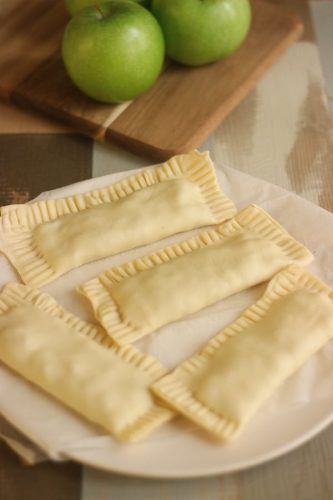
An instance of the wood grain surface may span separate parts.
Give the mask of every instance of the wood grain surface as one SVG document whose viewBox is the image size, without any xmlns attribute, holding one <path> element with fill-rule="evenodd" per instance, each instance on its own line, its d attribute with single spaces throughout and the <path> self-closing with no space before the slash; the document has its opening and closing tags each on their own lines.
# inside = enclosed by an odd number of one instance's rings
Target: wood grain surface
<svg viewBox="0 0 333 500">
<path fill-rule="evenodd" d="M 69 79 L 64 69 L 59 48 L 61 37 L 68 17 L 61 2 L 30 1 L 22 0 L 4 18 L 0 32 L 0 42 L 4 48 L 0 55 L 0 72 L 5 75 L 0 84 L 0 95 L 20 105 L 30 106 L 64 121 L 75 129 L 98 140 L 116 141 L 125 147 L 142 155 L 160 160 L 181 152 L 186 152 L 198 146 L 255 86 L 268 69 L 300 35 L 302 28 L 300 21 L 293 15 L 281 8 L 260 0 L 253 0 L 253 20 L 250 33 L 245 42 L 231 57 L 217 63 L 195 68 L 186 68 L 180 65 L 169 64 L 153 87 L 142 96 L 125 106 L 102 104 L 92 100 L 76 89 Z"/>
<path fill-rule="evenodd" d="M 59 46 L 62 36 L 63 28 L 68 20 L 68 15 L 65 11 L 63 2 L 58 2 L 35 0 L 30 0 L 14 4 L 15 8 L 7 9 L 1 5 L 0 16 L 0 44 L 2 48 L 0 58 L 0 95 L 5 99 L 9 99 L 12 92 L 19 84 L 49 58 Z"/>
</svg>

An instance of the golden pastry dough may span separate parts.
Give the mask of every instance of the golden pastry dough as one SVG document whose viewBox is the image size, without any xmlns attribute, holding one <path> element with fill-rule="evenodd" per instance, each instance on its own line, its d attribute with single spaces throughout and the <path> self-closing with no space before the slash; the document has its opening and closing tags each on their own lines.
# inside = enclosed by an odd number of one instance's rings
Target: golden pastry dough
<svg viewBox="0 0 333 500">
<path fill-rule="evenodd" d="M 56 200 L 47 200 L 24 205 L 15 205 L 2 208 L 0 222 L 0 250 L 4 252 L 17 270 L 25 283 L 39 287 L 55 279 L 64 273 L 78 266 L 161 239 L 175 233 L 221 222 L 233 216 L 236 211 L 234 204 L 221 192 L 215 175 L 214 168 L 208 153 L 193 152 L 189 154 L 179 155 L 160 165 L 142 171 L 108 187 L 83 194 Z"/>
<path fill-rule="evenodd" d="M 107 271 L 79 287 L 79 291 L 89 299 L 96 315 L 114 341 L 121 345 L 134 341 L 166 324 L 186 316 L 237 292 L 269 279 L 284 267 L 294 262 L 304 265 L 312 261 L 312 255 L 306 248 L 296 241 L 271 217 L 263 210 L 258 207 L 251 205 L 238 214 L 234 218 L 217 228 L 200 234 L 188 240 L 156 252 L 150 255 Z"/>
<path fill-rule="evenodd" d="M 284 380 L 292 374 L 333 336 L 333 290 L 313 276 L 297 266 L 290 266 L 273 278 L 262 298 L 240 316 L 237 320 L 211 340 L 201 352 L 181 364 L 173 373 L 166 376 L 152 386 L 153 392 L 172 407 L 220 439 L 229 440 L 234 438 L 260 406 Z"/>
<path fill-rule="evenodd" d="M 148 389 L 152 382 L 164 375 L 166 371 L 157 360 L 141 353 L 131 346 L 120 348 L 113 346 L 111 341 L 100 328 L 83 321 L 66 311 L 49 296 L 20 284 L 8 284 L 0 295 L 0 360 L 22 376 L 89 420 L 100 425 L 118 439 L 132 441 L 147 435 L 150 431 L 172 417 L 172 412 L 157 405 Z"/>
</svg>

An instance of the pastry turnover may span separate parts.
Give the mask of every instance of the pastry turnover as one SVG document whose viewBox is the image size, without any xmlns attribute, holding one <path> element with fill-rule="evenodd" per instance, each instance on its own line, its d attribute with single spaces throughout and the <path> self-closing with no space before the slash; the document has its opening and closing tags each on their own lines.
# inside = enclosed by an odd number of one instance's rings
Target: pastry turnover
<svg viewBox="0 0 333 500">
<path fill-rule="evenodd" d="M 49 296 L 19 284 L 10 284 L 5 287 L 0 295 L 0 360 L 22 376 L 89 420 L 100 425 L 118 439 L 130 441 L 146 436 L 149 432 L 172 417 L 172 412 L 156 404 L 148 388 L 152 383 L 167 372 L 157 360 L 140 352 L 131 346 L 120 348 L 113 346 L 110 339 L 101 328 L 85 322 L 66 311 Z"/>
<path fill-rule="evenodd" d="M 237 320 L 211 340 L 201 352 L 184 362 L 171 373 L 155 383 L 152 387 L 153 392 L 175 409 L 221 440 L 230 440 L 234 438 L 260 406 L 284 380 L 296 371 L 307 359 L 324 346 L 333 335 L 333 290 L 313 276 L 296 266 L 290 266 L 275 276 L 261 299 L 243 313 Z"/>
<path fill-rule="evenodd" d="M 120 345 L 132 342 L 166 324 L 184 317 L 237 292 L 269 279 L 276 273 L 294 261 L 303 266 L 312 260 L 312 254 L 302 245 L 295 240 L 270 216 L 254 204 L 239 212 L 234 218 L 215 229 L 204 232 L 190 239 L 155 252 L 150 255 L 111 269 L 82 285 L 79 290 L 91 303 L 96 317 L 103 325 L 111 337 Z"/>
<path fill-rule="evenodd" d="M 110 186 L 82 194 L 60 199 L 40 201 L 30 204 L 2 207 L 0 222 L 0 250 L 6 254 L 26 284 L 39 287 L 55 279 L 64 273 L 80 265 L 162 239 L 172 234 L 207 225 L 217 224 L 233 216 L 236 211 L 235 206 L 220 190 L 212 163 L 208 153 L 193 152 L 189 154 L 179 155 L 162 164 L 142 171 Z"/>
</svg>

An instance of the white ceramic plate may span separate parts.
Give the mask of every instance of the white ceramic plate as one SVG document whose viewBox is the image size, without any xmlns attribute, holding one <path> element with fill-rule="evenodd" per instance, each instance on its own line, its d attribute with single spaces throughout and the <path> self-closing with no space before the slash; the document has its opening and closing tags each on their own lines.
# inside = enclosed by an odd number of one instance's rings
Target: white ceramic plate
<svg viewBox="0 0 333 500">
<path fill-rule="evenodd" d="M 333 347 L 332 343 L 289 379 L 249 424 L 236 441 L 226 445 L 216 444 L 193 425 L 180 418 L 159 429 L 142 442 L 126 445 L 118 443 L 21 379 L 0 365 L 0 412 L 19 429 L 34 441 L 54 459 L 68 458 L 105 470 L 130 475 L 157 478 L 189 478 L 236 471 L 265 462 L 290 451 L 313 437 L 333 421 L 332 362 Z M 333 215 L 279 188 L 227 168 L 226 175 L 219 173 L 219 178 L 224 191 L 236 202 L 239 209 L 255 201 L 278 219 L 294 237 L 306 244 L 317 255 L 311 270 L 333 286 L 330 251 L 333 228 Z M 239 313 L 259 298 L 266 286 L 262 285 L 236 295 L 143 339 L 138 346 L 158 358 L 170 369 L 202 347 L 211 337 L 237 317 Z M 188 238 L 185 234 L 143 248 L 81 267 L 65 275 L 43 289 L 68 309 L 86 319 L 92 318 L 84 300 L 74 293 L 76 286 L 109 267 L 147 253 L 177 239 Z M 67 187 L 65 191 L 48 193 L 43 197 L 57 197 L 96 188 L 114 182 L 129 173 L 121 173 Z M 0 285 L 18 279 L 5 258 L 0 258 Z M 322 368 L 320 377 L 312 377 L 318 367 Z"/>
<path fill-rule="evenodd" d="M 312 438 L 329 425 L 333 420 L 333 398 L 323 401 L 309 404 L 278 415 L 258 415 L 235 442 L 227 445 L 222 445 L 208 442 L 207 437 L 202 435 L 193 428 L 184 426 L 181 436 L 178 432 L 173 432 L 171 424 L 157 432 L 149 439 L 144 442 L 128 446 L 109 443 L 107 447 L 98 449 L 98 457 L 94 448 L 75 450 L 66 453 L 67 457 L 79 462 L 104 470 L 128 475 L 153 478 L 170 478 L 175 479 L 201 477 L 238 471 L 253 466 L 261 464 L 291 451 Z"/>
</svg>

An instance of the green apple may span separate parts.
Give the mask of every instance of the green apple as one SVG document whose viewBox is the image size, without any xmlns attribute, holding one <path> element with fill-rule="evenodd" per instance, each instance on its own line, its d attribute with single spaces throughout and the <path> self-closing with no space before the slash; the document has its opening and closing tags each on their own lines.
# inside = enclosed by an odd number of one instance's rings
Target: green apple
<svg viewBox="0 0 333 500">
<path fill-rule="evenodd" d="M 251 22 L 251 8 L 249 0 L 152 0 L 151 10 L 161 25 L 165 38 L 167 55 L 172 59 L 183 64 L 192 66 L 210 63 L 230 55 L 239 47 L 248 33 Z"/>
<path fill-rule="evenodd" d="M 165 54 L 163 33 L 158 23 L 152 14 L 141 6 L 129 0 L 115 0 L 84 9 L 72 18 L 65 30 L 62 43 L 62 55 L 64 64 L 68 74 L 76 86 L 87 95 L 102 102 L 121 102 L 133 99 L 143 93 L 155 82 L 161 71 Z"/>
<path fill-rule="evenodd" d="M 95 0 L 65 0 L 65 4 L 67 9 L 69 13 L 73 16 L 81 10 L 89 6 L 95 5 L 95 4 L 99 2 Z M 138 3 L 142 5 L 143 6 L 148 8 L 150 0 L 131 0 Z"/>
</svg>

